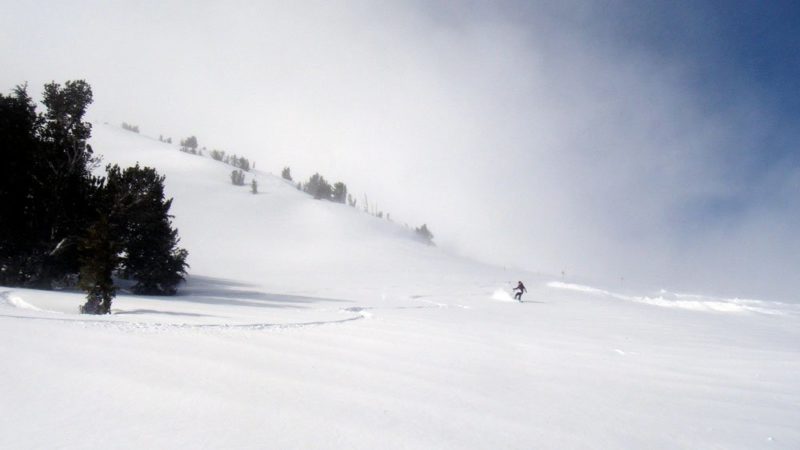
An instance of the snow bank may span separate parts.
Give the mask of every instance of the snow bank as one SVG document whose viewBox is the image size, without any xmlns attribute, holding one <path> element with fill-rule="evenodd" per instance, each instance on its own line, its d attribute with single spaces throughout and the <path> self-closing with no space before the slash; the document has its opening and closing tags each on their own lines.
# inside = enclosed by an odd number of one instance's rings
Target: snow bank
<svg viewBox="0 0 800 450">
<path fill-rule="evenodd" d="M 723 298 L 694 294 L 680 294 L 662 290 L 656 295 L 626 295 L 588 286 L 557 281 L 551 281 L 546 284 L 550 288 L 580 292 L 602 297 L 618 299 L 667 308 L 679 308 L 688 310 L 710 312 L 743 313 L 748 312 L 771 315 L 781 315 L 799 313 L 800 309 L 793 305 L 783 303 L 749 299 L 731 298 Z"/>
<path fill-rule="evenodd" d="M 5 292 L 0 292 L 0 296 L 7 305 L 16 308 L 24 310 L 35 311 L 39 312 L 46 311 L 27 302 L 18 296 L 11 293 L 11 291 L 7 291 Z M 46 312 L 52 312 L 51 310 Z"/>
</svg>

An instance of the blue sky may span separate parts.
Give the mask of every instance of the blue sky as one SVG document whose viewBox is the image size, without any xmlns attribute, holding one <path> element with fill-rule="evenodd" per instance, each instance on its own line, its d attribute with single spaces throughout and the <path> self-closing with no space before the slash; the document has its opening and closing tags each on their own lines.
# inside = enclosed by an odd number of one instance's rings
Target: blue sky
<svg viewBox="0 0 800 450">
<path fill-rule="evenodd" d="M 800 39 L 797 34 L 800 23 L 800 3 L 782 0 L 772 1 L 742 0 L 718 1 L 661 1 L 607 2 L 612 6 L 594 10 L 600 13 L 606 37 L 664 57 L 690 67 L 689 77 L 701 95 L 699 99 L 709 112 L 737 103 L 742 98 L 755 98 L 773 122 L 765 146 L 757 150 L 761 156 L 755 163 L 754 169 L 760 169 L 759 164 L 769 164 L 787 157 L 797 158 L 796 135 L 787 140 L 787 134 L 796 134 L 794 129 L 800 116 Z"/>
</svg>

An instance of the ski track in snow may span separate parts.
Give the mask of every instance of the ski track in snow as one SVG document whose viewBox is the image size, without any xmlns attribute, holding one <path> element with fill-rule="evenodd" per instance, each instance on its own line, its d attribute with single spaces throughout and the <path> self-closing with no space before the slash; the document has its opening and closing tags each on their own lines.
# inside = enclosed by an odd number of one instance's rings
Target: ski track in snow
<svg viewBox="0 0 800 450">
<path fill-rule="evenodd" d="M 342 319 L 301 322 L 271 323 L 178 323 L 156 322 L 142 322 L 122 320 L 117 319 L 114 314 L 95 319 L 85 318 L 79 315 L 72 315 L 40 308 L 24 300 L 9 290 L 0 292 L 0 296 L 3 300 L 4 306 L 19 310 L 41 313 L 48 315 L 28 315 L 0 313 L 0 318 L 48 321 L 103 327 L 113 327 L 126 330 L 143 330 L 153 331 L 164 330 L 251 330 L 292 329 L 308 327 L 342 324 L 375 317 L 372 311 L 381 310 L 414 310 L 447 308 L 451 305 L 422 298 L 431 295 L 415 295 L 407 298 L 425 303 L 428 305 L 406 306 L 394 306 L 378 307 L 356 306 L 338 309 L 339 313 L 354 313 L 355 315 Z M 468 305 L 455 304 L 455 308 L 472 309 Z M 50 314 L 55 314 L 59 317 L 51 317 Z M 316 311 L 326 311 L 326 309 L 319 309 Z"/>
<path fill-rule="evenodd" d="M 217 323 L 205 324 L 153 322 L 138 322 L 122 320 L 115 320 L 114 314 L 95 319 L 85 319 L 80 316 L 72 317 L 56 311 L 45 310 L 37 307 L 12 294 L 12 291 L 2 291 L 0 295 L 5 306 L 18 310 L 30 311 L 35 313 L 58 314 L 60 317 L 0 313 L 0 317 L 5 318 L 31 320 L 50 321 L 83 325 L 110 327 L 131 330 L 190 330 L 194 329 L 201 330 L 254 330 L 287 329 L 340 324 L 361 320 L 373 316 L 362 308 L 355 307 L 339 309 L 340 312 L 356 313 L 354 315 L 343 319 L 300 322 L 274 323 Z"/>
<path fill-rule="evenodd" d="M 255 330 L 294 329 L 299 328 L 342 324 L 375 317 L 373 311 L 439 309 L 445 309 L 451 306 L 467 310 L 472 309 L 471 306 L 459 304 L 450 305 L 425 298 L 434 295 L 413 295 L 406 298 L 410 300 L 425 303 L 425 305 L 405 306 L 356 306 L 338 309 L 338 313 L 353 313 L 354 315 L 342 319 L 301 322 L 271 323 L 187 323 L 147 322 L 120 320 L 115 313 L 97 318 L 84 318 L 80 315 L 66 314 L 62 312 L 43 309 L 31 304 L 9 290 L 0 292 L 0 297 L 5 307 L 40 314 L 34 315 L 0 313 L 0 318 L 47 321 L 75 324 L 87 326 L 110 327 L 126 330 L 156 331 L 161 330 Z M 328 311 L 325 309 L 318 309 L 315 311 Z"/>
<path fill-rule="evenodd" d="M 131 330 L 205 330 L 253 330 L 288 329 L 341 324 L 371 317 L 369 313 L 359 313 L 357 315 L 343 319 L 302 322 L 272 323 L 232 324 L 194 324 L 186 323 L 134 322 L 114 320 L 90 319 L 77 319 L 53 317 L 43 317 L 7 314 L 0 314 L 0 318 L 8 318 L 30 320 L 53 321 L 83 325 L 95 325 L 105 327 L 113 327 Z"/>
<path fill-rule="evenodd" d="M 27 302 L 18 296 L 12 295 L 12 291 L 4 291 L 0 293 L 0 297 L 3 299 L 7 306 L 10 306 L 14 308 L 38 312 L 59 313 L 55 311 L 51 311 L 39 308 Z"/>
</svg>

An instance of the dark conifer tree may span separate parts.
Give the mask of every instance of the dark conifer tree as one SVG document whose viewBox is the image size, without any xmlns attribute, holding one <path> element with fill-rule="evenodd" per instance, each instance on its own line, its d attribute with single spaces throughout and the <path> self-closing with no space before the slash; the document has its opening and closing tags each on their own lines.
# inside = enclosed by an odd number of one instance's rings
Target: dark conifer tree
<svg viewBox="0 0 800 450">
<path fill-rule="evenodd" d="M 35 194 L 43 187 L 37 179 L 37 171 L 42 169 L 42 161 L 35 160 L 42 146 L 38 138 L 43 120 L 36 114 L 34 105 L 24 85 L 15 88 L 13 95 L 7 96 L 0 94 L 0 284 L 11 285 L 27 284 L 37 270 L 30 257 L 34 252 L 42 235 L 37 235 L 37 214 L 41 213 L 41 208 L 36 202 Z"/>
<path fill-rule="evenodd" d="M 215 149 L 213 149 L 210 154 L 211 158 L 217 161 L 222 161 L 225 156 L 225 152 Z"/>
<path fill-rule="evenodd" d="M 0 277 L 7 283 L 49 288 L 52 281 L 78 271 L 78 241 L 93 219 L 92 193 L 95 188 L 90 172 L 96 161 L 89 146 L 86 142 L 91 133 L 91 124 L 82 121 L 86 108 L 92 101 L 91 87 L 84 81 L 67 81 L 63 87 L 56 83 L 50 83 L 44 86 L 43 104 L 48 108 L 45 114 L 37 115 L 33 104 L 24 87 L 18 87 L 12 97 L 3 97 L 0 101 L 0 147 L 5 168 L 0 195 L 3 206 L 0 228 L 3 232 L 0 238 Z"/>
<path fill-rule="evenodd" d="M 159 175 L 154 169 L 137 165 L 122 171 L 116 166 L 108 168 L 108 179 L 106 188 L 115 200 L 112 212 L 112 229 L 118 228 L 124 255 L 121 260 L 122 275 L 136 281 L 132 291 L 139 294 L 156 295 L 172 295 L 176 293 L 178 284 L 183 280 L 186 273 L 188 252 L 178 247 L 178 231 L 172 227 L 169 211 L 173 199 L 165 199 L 164 190 L 164 177 Z"/>
<path fill-rule="evenodd" d="M 332 188 L 328 182 L 318 173 L 314 173 L 304 187 L 304 191 L 312 195 L 316 199 L 331 200 L 332 192 Z"/>
<path fill-rule="evenodd" d="M 180 143 L 181 147 L 181 150 L 188 153 L 196 154 L 196 150 L 198 146 L 198 141 L 195 136 L 191 136 L 183 140 L 182 139 Z"/>
<path fill-rule="evenodd" d="M 423 224 L 422 226 L 415 229 L 416 234 L 426 243 L 433 246 L 433 239 L 434 235 L 432 233 L 428 228 L 426 224 Z"/>
<path fill-rule="evenodd" d="M 345 204 L 347 197 L 347 188 L 345 184 L 341 182 L 334 183 L 332 194 L 332 200 L 335 202 Z"/>
<path fill-rule="evenodd" d="M 240 170 L 233 170 L 231 173 L 231 180 L 232 184 L 239 186 L 243 186 L 245 183 L 245 177 L 244 173 Z"/>
<path fill-rule="evenodd" d="M 46 106 L 43 134 L 45 151 L 40 153 L 44 167 L 45 192 L 39 197 L 45 204 L 46 235 L 42 266 L 37 286 L 49 288 L 52 281 L 68 273 L 76 273 L 79 267 L 77 242 L 93 221 L 95 210 L 92 199 L 97 187 L 90 172 L 99 163 L 87 141 L 91 134 L 91 124 L 83 121 L 83 117 L 93 98 L 91 88 L 84 80 L 66 81 L 63 87 L 54 82 L 45 85 L 42 103 Z"/>
<path fill-rule="evenodd" d="M 113 283 L 112 274 L 118 263 L 119 244 L 114 239 L 107 215 L 101 215 L 98 219 L 89 229 L 86 236 L 80 241 L 81 265 L 79 280 L 79 287 L 87 292 L 87 302 L 81 306 L 80 311 L 86 314 L 109 314 L 112 301 L 115 296 L 116 290 Z"/>
</svg>

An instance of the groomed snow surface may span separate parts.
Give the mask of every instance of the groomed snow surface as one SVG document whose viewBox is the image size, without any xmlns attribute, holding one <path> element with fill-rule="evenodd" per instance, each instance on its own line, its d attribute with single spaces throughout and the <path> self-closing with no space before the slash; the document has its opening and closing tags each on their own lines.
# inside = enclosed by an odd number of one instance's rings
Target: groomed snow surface
<svg viewBox="0 0 800 450">
<path fill-rule="evenodd" d="M 193 156 L 143 136 L 97 124 L 92 144 L 108 163 L 151 165 L 165 175 L 183 245 L 190 251 L 191 276 L 177 297 L 148 297 L 119 294 L 110 316 L 88 317 L 76 313 L 85 296 L 78 292 L 50 292 L 0 287 L 0 448 L 277 448 L 418 449 L 575 448 L 800 449 L 800 309 L 794 304 L 660 292 L 645 294 L 626 291 L 623 287 L 602 289 L 535 274 L 508 271 L 452 256 L 414 240 L 407 230 L 345 206 L 312 199 L 278 177 L 258 171 L 259 195 L 229 183 L 231 167 L 204 157 Z M 530 289 L 522 304 L 513 301 L 510 288 L 521 278 Z"/>
</svg>

